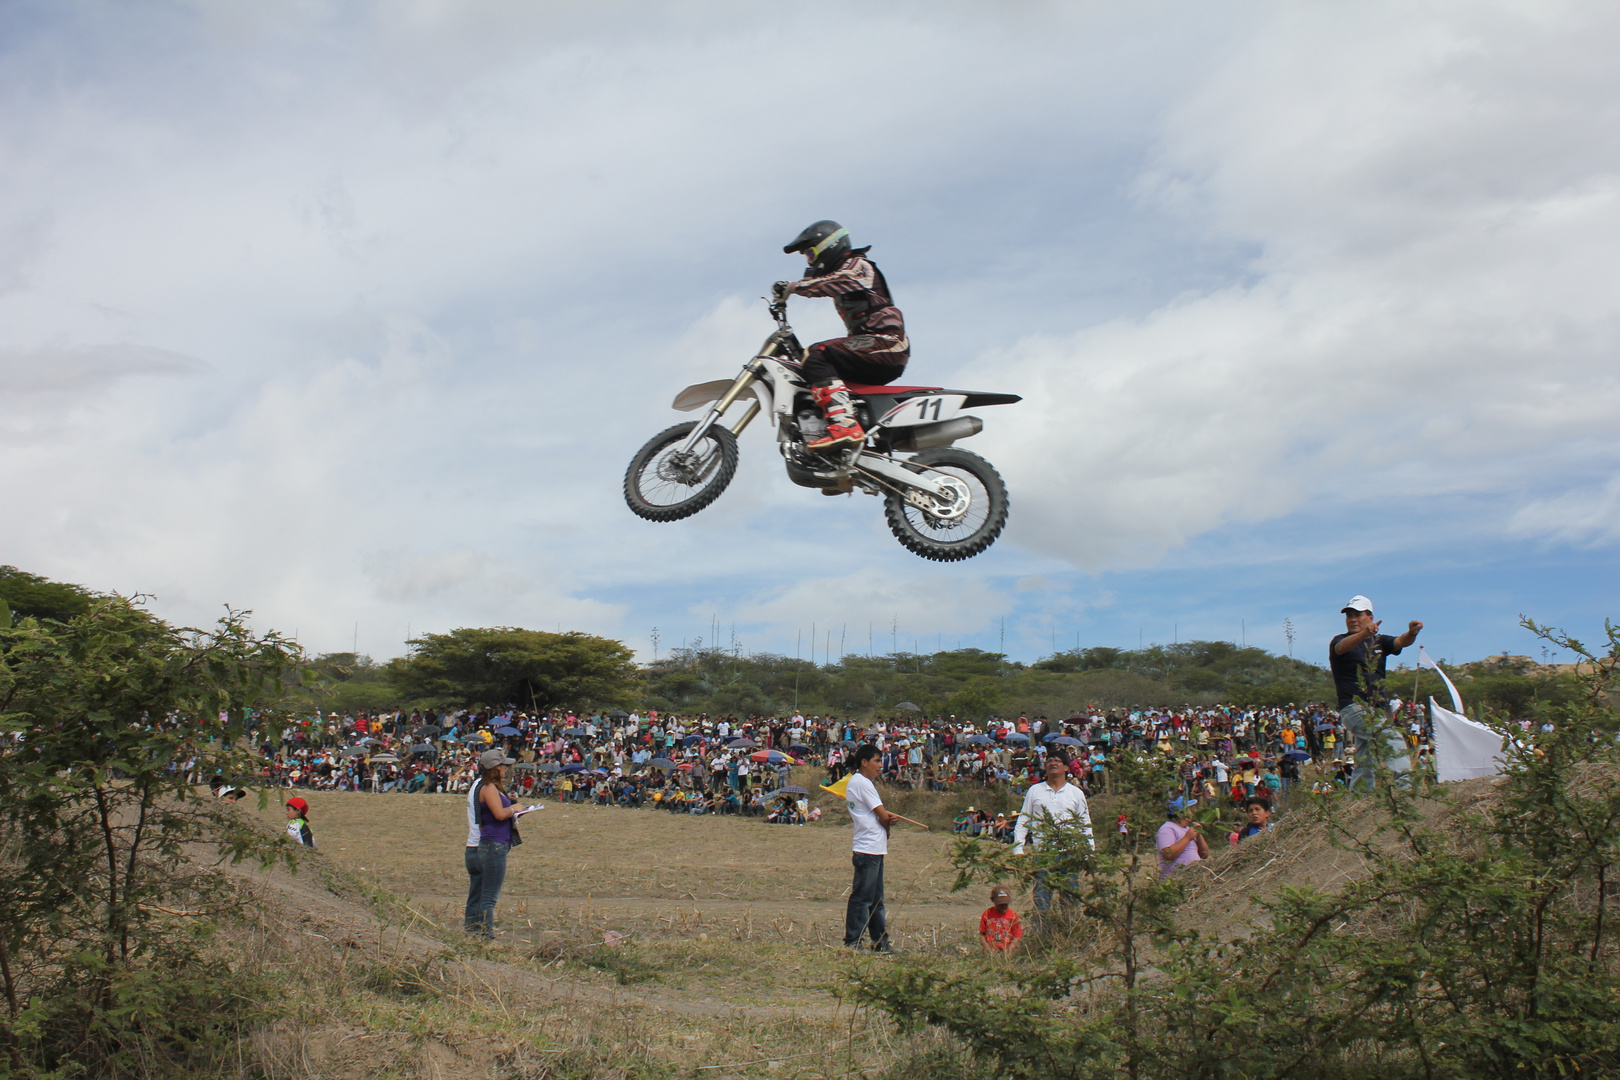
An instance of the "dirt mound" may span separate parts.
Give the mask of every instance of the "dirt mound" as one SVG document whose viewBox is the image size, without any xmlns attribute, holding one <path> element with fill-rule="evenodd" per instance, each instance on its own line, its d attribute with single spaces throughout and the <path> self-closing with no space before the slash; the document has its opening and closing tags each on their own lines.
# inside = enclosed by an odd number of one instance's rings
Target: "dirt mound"
<svg viewBox="0 0 1620 1080">
<path fill-rule="evenodd" d="M 1181 870 L 1188 893 L 1178 914 L 1183 925 L 1217 937 L 1244 936 L 1251 921 L 1264 916 L 1263 902 L 1278 896 L 1285 887 L 1304 887 L 1329 892 L 1366 872 L 1366 859 L 1352 847 L 1333 844 L 1327 825 L 1302 804 L 1276 818 L 1272 832 L 1231 846 L 1225 836 L 1211 837 L 1212 858 Z M 1449 817 L 1495 798 L 1492 780 L 1482 779 L 1446 785 L 1439 797 L 1418 801 L 1426 824 L 1443 828 Z M 1360 837 L 1370 836 L 1383 819 L 1376 800 L 1336 794 L 1336 820 L 1341 827 Z"/>
</svg>

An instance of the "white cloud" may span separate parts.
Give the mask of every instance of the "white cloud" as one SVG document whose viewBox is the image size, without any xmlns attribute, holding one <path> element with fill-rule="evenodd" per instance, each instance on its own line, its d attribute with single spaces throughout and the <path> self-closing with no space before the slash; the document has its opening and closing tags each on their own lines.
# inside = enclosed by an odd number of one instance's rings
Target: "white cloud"
<svg viewBox="0 0 1620 1080">
<path fill-rule="evenodd" d="M 12 33 L 0 103 L 0 540 L 7 562 L 100 587 L 156 591 L 163 611 L 194 622 L 232 601 L 322 647 L 396 652 L 405 632 L 485 621 L 614 632 L 696 604 L 786 633 L 849 581 L 859 618 L 980 629 L 1014 603 L 987 580 L 1037 579 L 1060 560 L 1089 568 L 1140 566 L 1223 523 L 1269 519 L 1321 498 L 1361 505 L 1385 493 L 1489 495 L 1601 538 L 1588 506 L 1561 494 L 1569 452 L 1614 456 L 1616 175 L 1613 17 L 1583 7 L 1223 9 L 1088 6 L 417 3 L 49 7 Z M 778 247 L 806 222 L 831 212 L 874 239 L 914 326 L 914 375 L 1026 393 L 973 441 L 1012 485 L 1012 530 L 985 556 L 948 572 L 920 567 L 889 538 L 875 499 L 829 500 L 787 484 L 762 429 L 749 432 L 734 489 L 694 520 L 658 527 L 632 519 L 619 500 L 621 469 L 684 384 L 731 375 L 769 327 L 753 296 L 795 268 Z M 807 338 L 834 331 L 824 304 L 794 312 Z M 1077 600 L 1024 594 L 1045 611 L 1074 612 Z"/>
<path fill-rule="evenodd" d="M 1611 478 L 1604 484 L 1578 488 L 1550 498 L 1533 500 L 1516 512 L 1510 520 L 1509 529 L 1512 535 L 1583 546 L 1612 544 L 1620 540 L 1620 478 Z"/>
<path fill-rule="evenodd" d="M 1009 384 L 1031 388 L 1002 460 L 1019 496 L 1014 539 L 1094 569 L 1145 564 L 1220 524 L 1277 517 L 1307 502 L 1374 507 L 1389 494 L 1501 493 L 1560 481 L 1572 446 L 1615 446 L 1612 418 L 1620 411 L 1620 303 L 1609 284 L 1620 234 L 1620 152 L 1611 138 L 1620 80 L 1610 60 L 1620 25 L 1606 9 L 1381 9 L 1291 9 L 1171 115 L 1142 198 L 1175 206 L 1258 247 L 1249 281 L 1059 339 L 1024 340 L 997 357 Z M 1540 504 L 1542 515 L 1581 511 L 1557 501 Z"/>
</svg>

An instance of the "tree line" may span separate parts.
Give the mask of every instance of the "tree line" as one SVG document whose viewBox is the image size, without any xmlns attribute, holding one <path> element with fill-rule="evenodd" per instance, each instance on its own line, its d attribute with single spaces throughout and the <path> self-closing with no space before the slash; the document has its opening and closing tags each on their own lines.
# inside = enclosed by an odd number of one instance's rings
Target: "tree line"
<svg viewBox="0 0 1620 1080">
<path fill-rule="evenodd" d="M 764 652 L 746 654 L 714 647 L 683 647 L 643 665 L 622 641 L 578 632 L 549 632 L 513 627 L 465 628 L 413 638 L 406 655 L 380 664 L 367 656 L 341 652 L 306 658 L 281 703 L 291 708 L 336 710 L 463 707 L 550 709 L 654 709 L 667 713 L 749 716 L 801 712 L 868 717 L 893 713 L 902 702 L 965 722 L 1024 713 L 1060 718 L 1078 709 L 1230 704 L 1261 708 L 1334 701 L 1331 679 L 1324 667 L 1225 641 L 1195 641 L 1130 650 L 1098 646 L 1060 651 L 1029 664 L 975 648 L 919 653 L 851 654 L 823 663 Z M 1454 674 L 1467 702 L 1508 718 L 1527 718 L 1540 706 L 1562 707 L 1580 698 L 1576 677 L 1509 663 L 1460 665 Z M 0 567 L 0 604 L 17 615 L 62 621 L 85 611 L 98 594 L 8 567 Z M 1449 699 L 1433 671 L 1392 673 L 1392 690 L 1409 700 Z"/>
</svg>

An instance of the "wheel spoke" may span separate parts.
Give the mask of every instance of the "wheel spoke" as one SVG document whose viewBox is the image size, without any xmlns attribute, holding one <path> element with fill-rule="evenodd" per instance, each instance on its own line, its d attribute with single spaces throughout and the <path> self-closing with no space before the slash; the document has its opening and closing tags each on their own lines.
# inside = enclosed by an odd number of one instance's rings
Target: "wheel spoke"
<svg viewBox="0 0 1620 1080">
<path fill-rule="evenodd" d="M 661 451 L 647 463 L 637 476 L 637 486 L 649 504 L 662 506 L 675 505 L 685 500 L 708 483 L 722 459 L 721 449 L 713 440 L 705 439 L 691 453 L 683 454 L 676 443 Z"/>
<path fill-rule="evenodd" d="M 902 545 L 922 557 L 949 562 L 975 557 L 993 543 L 1005 525 L 1007 511 L 1006 490 L 992 465 L 971 452 L 947 448 L 922 452 L 907 463 L 910 467 L 949 484 L 949 499 L 933 503 L 950 514 L 960 509 L 960 516 L 947 517 L 931 512 L 929 498 L 914 488 L 906 489 L 890 486 L 885 508 L 891 530 Z"/>
<path fill-rule="evenodd" d="M 669 429 L 649 441 L 633 459 L 625 478 L 625 495 L 631 510 L 640 516 L 657 521 L 673 521 L 691 515 L 710 503 L 727 487 L 735 472 L 737 453 L 734 437 L 724 428 L 710 429 L 689 452 L 683 449 L 695 424 L 681 424 Z"/>
<path fill-rule="evenodd" d="M 971 502 L 967 511 L 955 519 L 940 519 L 919 508 L 908 504 L 905 508 L 906 518 L 918 532 L 936 541 L 949 543 L 973 536 L 990 516 L 989 491 L 978 477 L 964 469 L 945 466 L 933 467 L 930 471 L 948 475 L 963 482 L 968 490 Z"/>
</svg>

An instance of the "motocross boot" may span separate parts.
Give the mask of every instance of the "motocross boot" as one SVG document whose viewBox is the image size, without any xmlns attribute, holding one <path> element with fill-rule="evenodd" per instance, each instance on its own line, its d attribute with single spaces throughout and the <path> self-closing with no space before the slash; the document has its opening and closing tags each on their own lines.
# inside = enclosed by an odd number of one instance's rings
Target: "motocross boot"
<svg viewBox="0 0 1620 1080">
<path fill-rule="evenodd" d="M 813 402 L 822 409 L 827 421 L 827 431 L 805 445 L 810 452 L 826 452 L 852 444 L 858 446 L 865 443 L 865 434 L 856 418 L 854 404 L 849 391 L 842 380 L 833 380 L 827 384 L 811 387 Z"/>
</svg>

